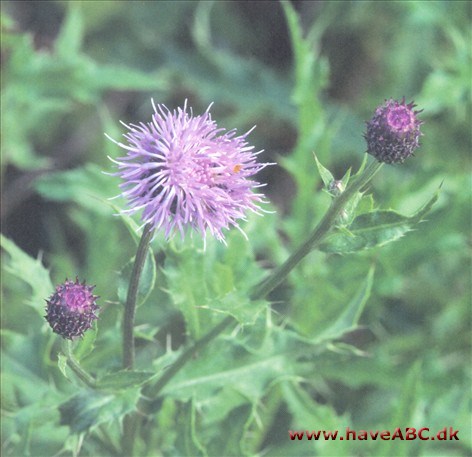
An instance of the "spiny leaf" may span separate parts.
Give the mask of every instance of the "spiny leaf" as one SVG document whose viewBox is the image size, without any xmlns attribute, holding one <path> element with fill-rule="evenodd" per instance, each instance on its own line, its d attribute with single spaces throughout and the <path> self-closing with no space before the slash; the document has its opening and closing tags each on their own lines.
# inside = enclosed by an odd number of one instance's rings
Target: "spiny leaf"
<svg viewBox="0 0 472 457">
<path fill-rule="evenodd" d="M 267 302 L 264 300 L 250 300 L 247 295 L 240 291 L 234 290 L 229 292 L 223 297 L 216 300 L 213 300 L 207 305 L 202 306 L 203 309 L 210 309 L 216 312 L 233 316 L 241 325 L 253 325 L 262 310 L 263 311 L 267 306 Z"/>
<path fill-rule="evenodd" d="M 215 355 L 213 364 L 219 367 L 209 372 L 207 362 L 196 364 L 190 369 L 185 378 L 181 376 L 163 390 L 165 394 L 181 399 L 190 398 L 198 393 L 203 398 L 229 384 L 248 398 L 256 399 L 261 397 L 268 385 L 276 379 L 283 376 L 290 376 L 289 367 L 285 362 L 285 356 L 273 354 L 268 357 L 259 356 L 261 358 L 246 361 L 233 359 L 230 365 L 219 358 L 224 354 L 220 351 Z M 222 352 L 230 355 L 234 348 Z"/>
<path fill-rule="evenodd" d="M 319 249 L 324 252 L 344 254 L 384 245 L 401 237 L 413 228 L 415 224 L 419 223 L 430 210 L 438 198 L 438 191 L 430 200 L 412 216 L 404 216 L 392 210 L 380 210 L 362 214 L 356 217 L 348 228 L 349 234 L 344 231 L 338 230 L 328 236 L 326 240 L 321 244 Z"/>
</svg>

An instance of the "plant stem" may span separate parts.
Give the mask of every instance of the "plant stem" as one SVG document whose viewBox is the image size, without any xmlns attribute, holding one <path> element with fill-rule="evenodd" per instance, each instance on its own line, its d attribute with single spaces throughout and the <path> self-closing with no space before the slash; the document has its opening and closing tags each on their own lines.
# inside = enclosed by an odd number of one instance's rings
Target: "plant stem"
<svg viewBox="0 0 472 457">
<path fill-rule="evenodd" d="M 155 398 L 165 386 L 175 375 L 194 355 L 199 350 L 204 347 L 217 336 L 223 332 L 229 325 L 235 322 L 235 318 L 232 316 L 228 316 L 206 334 L 181 354 L 177 359 L 164 373 L 154 385 L 150 386 L 145 390 L 144 395 L 150 398 Z"/>
<path fill-rule="evenodd" d="M 370 181 L 383 164 L 374 160 L 362 173 L 349 184 L 345 191 L 336 197 L 325 215 L 305 242 L 282 264 L 277 268 L 264 280 L 257 284 L 250 295 L 250 300 L 256 300 L 264 297 L 285 279 L 294 267 L 308 254 L 317 247 L 329 232 L 334 228 L 336 220 L 345 206 L 354 195 Z"/>
<path fill-rule="evenodd" d="M 71 341 L 67 341 L 63 346 L 65 350 L 68 365 L 81 381 L 89 387 L 94 388 L 96 384 L 95 379 L 82 368 L 76 360 L 73 355 L 71 345 Z"/>
<path fill-rule="evenodd" d="M 149 246 L 153 233 L 151 226 L 148 223 L 144 228 L 137 250 L 128 288 L 123 321 L 123 369 L 133 369 L 135 357 L 134 326 L 138 291 L 140 278 L 143 270 L 146 258 L 148 254 Z M 134 452 L 134 445 L 136 433 L 139 426 L 139 419 L 136 413 L 132 413 L 124 416 L 123 427 L 123 433 L 121 441 L 122 445 L 122 453 L 123 457 L 132 457 Z"/>
<path fill-rule="evenodd" d="M 306 241 L 279 267 L 272 271 L 268 277 L 255 286 L 250 294 L 250 300 L 262 299 L 278 285 L 282 282 L 297 264 L 318 245 L 335 226 L 336 219 L 352 197 L 366 185 L 377 172 L 383 164 L 374 160 L 366 167 L 362 173 L 351 181 L 344 192 L 335 198 L 327 212 Z M 154 400 L 166 385 L 194 355 L 198 351 L 219 335 L 229 326 L 236 321 L 234 317 L 228 315 L 216 326 L 184 351 L 155 384 L 147 387 L 144 392 L 144 396 Z M 143 400 L 138 408 L 144 413 L 153 411 L 158 402 Z"/>
<path fill-rule="evenodd" d="M 143 232 L 137 251 L 129 284 L 128 289 L 123 321 L 123 369 L 132 369 L 134 366 L 135 353 L 134 332 L 134 327 L 136 306 L 139 282 L 149 248 L 150 241 L 152 237 L 153 231 L 149 224 L 144 227 Z"/>
</svg>

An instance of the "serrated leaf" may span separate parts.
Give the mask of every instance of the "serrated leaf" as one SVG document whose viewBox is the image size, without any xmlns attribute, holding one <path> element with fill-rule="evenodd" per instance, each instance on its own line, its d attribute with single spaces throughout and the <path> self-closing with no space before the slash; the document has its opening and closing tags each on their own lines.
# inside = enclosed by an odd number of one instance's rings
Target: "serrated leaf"
<svg viewBox="0 0 472 457">
<path fill-rule="evenodd" d="M 357 325 L 358 321 L 370 294 L 373 282 L 374 272 L 373 266 L 369 271 L 366 278 L 359 288 L 355 295 L 335 322 L 314 339 L 314 343 L 319 344 L 323 342 L 330 341 L 341 337 L 342 335 L 351 330 Z"/>
<path fill-rule="evenodd" d="M 314 155 L 315 161 L 319 172 L 326 189 L 328 189 L 331 183 L 335 180 L 334 177 L 329 170 L 322 165 L 319 161 L 315 153 Z"/>
<path fill-rule="evenodd" d="M 173 383 L 169 384 L 163 389 L 162 393 L 182 400 L 191 398 L 195 395 L 205 397 L 225 386 L 231 386 L 248 398 L 256 399 L 261 397 L 270 383 L 282 376 L 288 376 L 292 373 L 288 371 L 290 367 L 286 362 L 284 355 L 280 354 L 271 354 L 267 357 L 260 353 L 258 357 L 247 357 L 238 353 L 237 349 L 228 345 L 227 349 L 221 348 L 217 350 L 213 349 L 212 366 L 209 370 L 208 360 L 201 360 L 200 363 L 195 363 L 185 372 L 185 376 L 176 377 Z"/>
<path fill-rule="evenodd" d="M 375 211 L 359 215 L 353 221 L 348 227 L 349 235 L 346 235 L 343 231 L 337 230 L 326 238 L 326 240 L 320 245 L 319 249 L 324 252 L 344 254 L 384 245 L 401 237 L 409 231 L 413 229 L 414 225 L 420 222 L 431 209 L 438 197 L 438 192 L 420 209 L 412 216 L 408 217 L 400 214 L 392 210 L 383 210 Z"/>
<path fill-rule="evenodd" d="M 132 389 L 130 388 L 112 395 L 90 390 L 82 391 L 60 405 L 59 410 L 61 417 L 60 424 L 69 426 L 72 433 L 80 433 L 95 429 L 103 423 L 107 424 L 113 421 L 119 421 L 127 414 L 135 410 L 135 406 L 139 399 L 140 395 L 139 389 Z"/>
<path fill-rule="evenodd" d="M 42 316 L 44 316 L 45 304 L 45 300 L 55 291 L 50 279 L 49 272 L 42 264 L 40 258 L 34 259 L 19 248 L 14 242 L 0 234 L 0 246 L 9 254 L 10 258 L 5 261 L 5 266 L 6 270 L 26 283 L 31 287 L 32 292 L 29 298 L 25 298 L 24 303 L 32 307 Z"/>
<path fill-rule="evenodd" d="M 121 371 L 119 372 L 107 374 L 97 381 L 96 386 L 99 389 L 116 391 L 131 388 L 139 387 L 148 381 L 154 376 L 156 376 L 156 372 L 136 371 Z"/>
</svg>

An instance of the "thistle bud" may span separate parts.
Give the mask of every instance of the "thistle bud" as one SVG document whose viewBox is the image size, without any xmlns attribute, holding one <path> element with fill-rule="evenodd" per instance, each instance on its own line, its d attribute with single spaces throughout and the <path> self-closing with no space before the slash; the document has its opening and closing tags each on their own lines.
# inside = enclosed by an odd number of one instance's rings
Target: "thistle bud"
<svg viewBox="0 0 472 457">
<path fill-rule="evenodd" d="M 420 131 L 420 127 L 423 122 L 417 119 L 417 114 L 421 112 L 412 110 L 416 105 L 413 103 L 406 104 L 404 97 L 401 102 L 392 99 L 386 100 L 385 104 L 377 108 L 374 115 L 371 120 L 367 122 L 367 130 L 364 136 L 367 143 L 367 152 L 372 155 L 381 162 L 388 163 L 401 163 L 407 158 L 412 155 L 415 149 L 419 147 L 419 138 L 422 134 Z"/>
<path fill-rule="evenodd" d="M 48 322 L 54 332 L 67 339 L 73 339 L 77 337 L 81 337 L 85 331 L 92 327 L 93 321 L 98 318 L 95 313 L 99 308 L 94 301 L 99 297 L 91 294 L 95 286 L 86 286 L 85 281 L 80 284 L 77 277 L 75 282 L 66 279 L 65 283 L 58 285 L 54 294 L 47 300 L 46 314 L 45 318 Z"/>
</svg>

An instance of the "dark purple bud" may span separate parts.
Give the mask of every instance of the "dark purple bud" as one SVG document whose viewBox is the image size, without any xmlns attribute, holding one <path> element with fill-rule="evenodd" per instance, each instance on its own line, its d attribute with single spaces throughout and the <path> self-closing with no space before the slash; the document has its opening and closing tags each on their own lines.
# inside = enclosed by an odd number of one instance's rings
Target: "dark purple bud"
<svg viewBox="0 0 472 457">
<path fill-rule="evenodd" d="M 66 279 L 65 283 L 58 285 L 54 294 L 47 300 L 46 315 L 45 317 L 54 332 L 67 339 L 73 339 L 82 336 L 86 330 L 92 327 L 93 321 L 98 318 L 95 313 L 99 308 L 94 301 L 99 297 L 91 294 L 95 286 L 86 286 L 85 281 L 80 284 L 77 277 L 75 282 Z"/>
<path fill-rule="evenodd" d="M 417 118 L 417 114 L 422 111 L 415 111 L 412 109 L 416 106 L 413 102 L 406 105 L 404 97 L 401 102 L 391 99 L 385 101 L 385 104 L 377 108 L 374 115 L 371 120 L 367 122 L 367 130 L 364 136 L 367 143 L 367 152 L 372 155 L 381 162 L 390 163 L 401 163 L 407 158 L 413 154 L 414 150 L 420 146 L 419 138 L 422 134 L 419 127 L 424 123 Z"/>
</svg>

